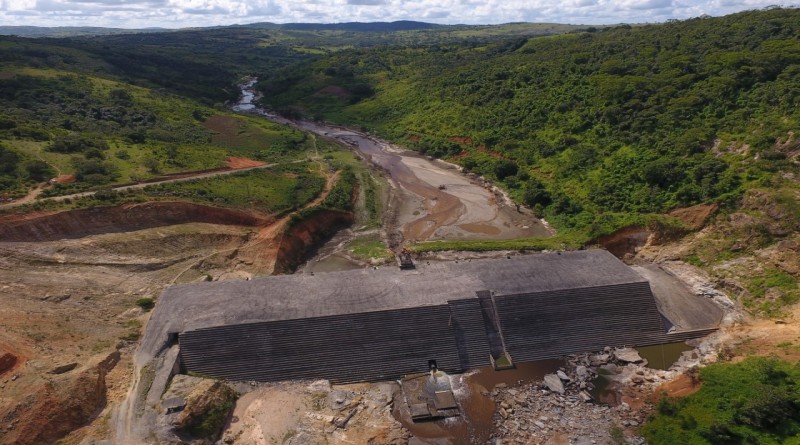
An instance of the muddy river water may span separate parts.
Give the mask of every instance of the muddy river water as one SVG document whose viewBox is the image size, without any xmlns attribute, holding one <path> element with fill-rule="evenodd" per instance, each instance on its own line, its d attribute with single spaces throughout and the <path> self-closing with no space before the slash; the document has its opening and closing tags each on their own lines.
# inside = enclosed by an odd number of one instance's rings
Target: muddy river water
<svg viewBox="0 0 800 445">
<path fill-rule="evenodd" d="M 415 422 L 411 421 L 407 405 L 400 403 L 395 403 L 393 414 L 418 441 L 414 443 L 429 445 L 481 445 L 487 443 L 493 429 L 493 420 L 496 404 L 489 394 L 497 385 L 516 386 L 541 380 L 546 374 L 554 372 L 565 363 L 561 360 L 554 359 L 519 364 L 513 369 L 498 371 L 490 367 L 482 368 L 460 375 L 451 376 L 451 387 L 462 411 L 461 416 L 426 422 Z"/>
</svg>

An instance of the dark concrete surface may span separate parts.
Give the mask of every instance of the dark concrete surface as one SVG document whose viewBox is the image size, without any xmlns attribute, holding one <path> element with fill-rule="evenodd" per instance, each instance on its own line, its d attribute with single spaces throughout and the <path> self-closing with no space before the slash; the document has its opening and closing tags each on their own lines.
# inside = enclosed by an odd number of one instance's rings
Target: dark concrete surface
<svg viewBox="0 0 800 445">
<path fill-rule="evenodd" d="M 642 277 L 608 252 L 600 249 L 581 251 L 513 256 L 509 258 L 454 261 L 428 264 L 418 262 L 416 270 L 402 271 L 395 266 L 327 273 L 272 276 L 246 281 L 203 282 L 169 287 L 160 297 L 146 328 L 140 349 L 137 354 L 137 362 L 146 363 L 167 345 L 169 334 L 208 327 L 253 322 L 284 320 L 444 304 L 448 301 L 475 297 L 475 292 L 489 289 L 497 295 L 503 295 L 609 285 L 645 281 Z"/>
</svg>

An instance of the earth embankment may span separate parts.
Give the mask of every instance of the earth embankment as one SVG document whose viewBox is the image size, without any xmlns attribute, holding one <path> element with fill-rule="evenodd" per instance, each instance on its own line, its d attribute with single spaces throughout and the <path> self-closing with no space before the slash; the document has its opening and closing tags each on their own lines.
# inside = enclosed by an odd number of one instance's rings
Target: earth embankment
<svg viewBox="0 0 800 445">
<path fill-rule="evenodd" d="M 13 214 L 0 217 L 0 240 L 7 242 L 39 242 L 81 238 L 97 234 L 129 232 L 157 227 L 193 222 L 227 225 L 256 226 L 271 223 L 273 218 L 245 211 L 221 208 L 182 202 L 149 202 L 140 204 L 126 204 L 118 206 L 82 209 L 63 212 L 35 213 L 21 215 Z"/>
<path fill-rule="evenodd" d="M 307 257 L 308 253 L 342 228 L 352 224 L 354 217 L 353 213 L 331 210 L 319 210 L 288 228 L 281 238 L 277 252 L 274 273 L 290 273 L 303 263 Z"/>
</svg>

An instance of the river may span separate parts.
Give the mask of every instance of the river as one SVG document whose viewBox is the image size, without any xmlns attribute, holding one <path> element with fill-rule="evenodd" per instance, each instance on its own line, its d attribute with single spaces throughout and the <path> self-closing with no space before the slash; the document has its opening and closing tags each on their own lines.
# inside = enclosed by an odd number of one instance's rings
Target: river
<svg viewBox="0 0 800 445">
<path fill-rule="evenodd" d="M 398 194 L 399 199 L 391 200 L 396 208 L 390 210 L 395 220 L 387 222 L 390 230 L 396 230 L 402 242 L 454 239 L 475 240 L 508 239 L 551 236 L 552 232 L 546 224 L 524 208 L 517 209 L 516 205 L 500 190 L 481 178 L 463 174 L 457 166 L 403 149 L 366 133 L 330 124 L 303 120 L 290 120 L 277 115 L 255 105 L 258 95 L 254 88 L 256 80 L 250 79 L 241 85 L 242 95 L 240 102 L 233 106 L 234 111 L 261 115 L 275 122 L 293 126 L 342 143 L 356 150 L 375 167 L 386 173 L 392 187 L 392 192 Z"/>
</svg>

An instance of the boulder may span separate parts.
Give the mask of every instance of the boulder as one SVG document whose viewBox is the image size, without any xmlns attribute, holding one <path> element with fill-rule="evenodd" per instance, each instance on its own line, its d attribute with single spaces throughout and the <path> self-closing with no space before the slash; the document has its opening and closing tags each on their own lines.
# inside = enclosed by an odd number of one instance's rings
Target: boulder
<svg viewBox="0 0 800 445">
<path fill-rule="evenodd" d="M 635 349 L 631 348 L 622 348 L 614 350 L 614 357 L 618 360 L 622 362 L 629 363 L 639 363 L 644 361 L 643 359 Z"/>
<path fill-rule="evenodd" d="M 329 407 L 332 409 L 340 410 L 348 406 L 350 401 L 352 400 L 355 395 L 354 393 L 349 391 L 337 390 L 330 392 L 328 397 Z"/>
<path fill-rule="evenodd" d="M 556 374 L 549 374 L 544 377 L 544 382 L 547 387 L 550 391 L 555 392 L 559 394 L 565 394 L 565 389 L 561 380 Z"/>
<path fill-rule="evenodd" d="M 331 391 L 331 385 L 329 381 L 325 380 L 318 380 L 313 382 L 306 387 L 306 391 L 309 393 L 318 393 L 323 392 L 327 393 Z"/>
<path fill-rule="evenodd" d="M 556 374 L 562 381 L 569 381 L 571 380 L 569 376 L 567 374 L 560 370 L 558 370 Z"/>
<path fill-rule="evenodd" d="M 57 366 L 48 372 L 51 374 L 56 374 L 56 375 L 65 373 L 71 371 L 77 367 L 79 363 L 73 362 L 71 363 L 65 364 Z"/>
<path fill-rule="evenodd" d="M 576 367 L 575 371 L 576 375 L 579 380 L 585 380 L 588 376 L 588 370 L 586 366 L 580 365 Z"/>
</svg>

